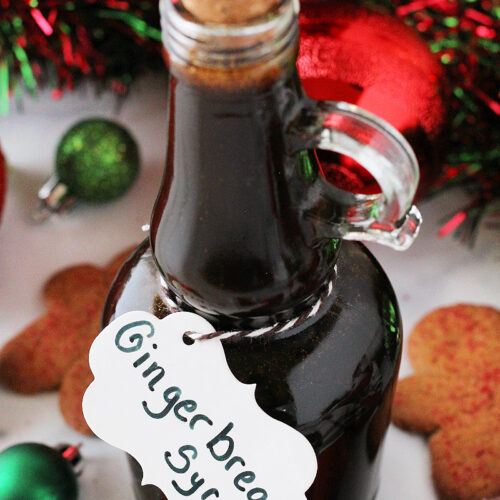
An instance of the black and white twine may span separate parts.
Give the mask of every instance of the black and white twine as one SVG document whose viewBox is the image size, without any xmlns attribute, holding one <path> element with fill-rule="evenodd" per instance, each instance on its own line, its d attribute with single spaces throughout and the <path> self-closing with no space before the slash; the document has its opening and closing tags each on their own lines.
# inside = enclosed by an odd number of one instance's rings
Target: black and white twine
<svg viewBox="0 0 500 500">
<path fill-rule="evenodd" d="M 214 339 L 216 338 L 220 340 L 239 338 L 254 338 L 274 334 L 281 333 L 293 328 L 297 327 L 309 319 L 317 315 L 327 302 L 328 297 L 332 294 L 336 272 L 334 276 L 325 287 L 317 301 L 310 307 L 294 318 L 287 321 L 277 322 L 271 325 L 257 329 L 226 331 L 217 331 L 207 334 L 203 334 L 189 331 L 184 334 L 193 342 Z M 167 287 L 165 283 L 162 283 L 166 295 L 163 300 L 169 313 L 181 312 L 182 310 L 175 300 L 175 296 Z"/>
</svg>

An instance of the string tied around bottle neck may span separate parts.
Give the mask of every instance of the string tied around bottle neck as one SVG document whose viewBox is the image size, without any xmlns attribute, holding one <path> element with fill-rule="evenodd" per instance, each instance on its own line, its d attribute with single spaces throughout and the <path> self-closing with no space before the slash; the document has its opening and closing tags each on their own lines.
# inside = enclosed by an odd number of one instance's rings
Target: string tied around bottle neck
<svg viewBox="0 0 500 500">
<path fill-rule="evenodd" d="M 285 332 L 293 328 L 297 328 L 308 320 L 319 314 L 328 304 L 328 299 L 331 295 L 333 291 L 336 274 L 336 266 L 333 275 L 328 283 L 323 289 L 315 303 L 298 315 L 292 319 L 274 323 L 274 324 L 256 329 L 238 330 L 225 330 L 217 331 L 207 334 L 190 331 L 185 332 L 185 338 L 189 341 L 196 342 L 214 339 L 224 340 L 240 338 L 256 338 Z M 175 299 L 175 295 L 168 289 L 165 283 L 162 284 L 167 296 L 163 298 L 169 314 L 183 311 Z"/>
</svg>

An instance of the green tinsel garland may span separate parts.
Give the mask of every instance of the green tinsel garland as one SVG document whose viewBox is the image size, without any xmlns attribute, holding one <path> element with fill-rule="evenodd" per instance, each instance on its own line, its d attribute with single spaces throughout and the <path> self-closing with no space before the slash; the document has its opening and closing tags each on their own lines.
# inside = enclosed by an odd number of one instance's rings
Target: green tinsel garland
<svg viewBox="0 0 500 500">
<path fill-rule="evenodd" d="M 79 78 L 87 76 L 108 84 L 120 93 L 125 93 L 130 83 L 143 69 L 162 66 L 158 8 L 158 0 L 0 0 L 0 114 L 8 114 L 10 96 L 20 94 L 22 86 L 32 91 L 43 83 L 53 86 L 55 98 L 66 89 L 72 89 Z M 442 228 L 443 235 L 453 231 L 471 241 L 482 218 L 500 197 L 500 137 L 498 96 L 500 77 L 498 30 L 500 15 L 500 6 L 491 0 L 356 0 L 361 4 L 387 8 L 418 31 L 445 67 L 451 92 L 450 109 L 452 117 L 446 146 L 446 160 L 431 195 L 453 186 L 462 186 L 471 193 L 471 202 L 460 212 L 452 215 Z"/>
<path fill-rule="evenodd" d="M 8 114 L 10 97 L 21 94 L 23 88 L 32 92 L 42 84 L 54 88 L 53 96 L 58 98 L 64 90 L 71 90 L 82 76 L 87 76 L 109 85 L 119 93 L 125 93 L 132 80 L 146 68 L 161 67 L 160 47 L 161 33 L 159 27 L 158 0 L 0 0 L 0 114 Z"/>
<path fill-rule="evenodd" d="M 417 30 L 444 66 L 450 91 L 450 122 L 445 143 L 445 161 L 439 177 L 429 194 L 434 195 L 455 186 L 463 187 L 470 193 L 470 202 L 457 213 L 449 214 L 444 221 L 439 235 L 444 236 L 452 232 L 466 242 L 473 243 L 480 221 L 494 211 L 498 214 L 496 203 L 500 198 L 500 104 L 498 100 L 500 85 L 500 46 L 498 34 L 500 15 L 500 4 L 487 0 L 367 0 L 371 5 L 385 7 Z"/>
</svg>

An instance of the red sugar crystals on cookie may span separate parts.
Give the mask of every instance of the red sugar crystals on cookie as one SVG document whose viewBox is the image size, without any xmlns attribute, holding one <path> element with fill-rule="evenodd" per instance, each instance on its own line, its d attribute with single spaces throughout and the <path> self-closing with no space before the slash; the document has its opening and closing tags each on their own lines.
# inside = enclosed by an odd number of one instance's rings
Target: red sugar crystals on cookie
<svg viewBox="0 0 500 500">
<path fill-rule="evenodd" d="M 466 373 L 483 360 L 472 360 L 472 364 L 464 362 L 469 353 L 473 355 L 473 347 L 477 342 L 477 348 L 482 343 L 500 345 L 500 311 L 488 306 L 479 306 L 467 304 L 458 304 L 453 306 L 440 308 L 426 315 L 415 327 L 409 339 L 409 356 L 415 371 L 444 371 L 448 373 Z M 457 362 L 460 358 L 462 363 Z"/>
<path fill-rule="evenodd" d="M 483 411 L 460 423 L 444 428 L 437 432 L 430 438 L 429 445 L 432 456 L 433 474 L 440 498 L 446 500 L 492 499 L 500 497 L 500 408 L 496 407 L 487 411 Z"/>
<path fill-rule="evenodd" d="M 481 381 L 458 378 L 450 378 L 446 375 L 426 373 L 411 376 L 399 381 L 393 405 L 392 419 L 395 424 L 401 427 L 412 431 L 424 433 L 431 433 L 454 422 L 460 413 L 458 412 L 472 414 L 484 408 L 491 408 L 494 403 L 494 393 L 492 388 L 484 387 Z"/>
<path fill-rule="evenodd" d="M 477 500 L 490 499 L 500 496 L 500 311 L 492 307 L 467 304 L 460 304 L 438 309 L 425 316 L 416 326 L 409 339 L 409 356 L 416 374 L 399 381 L 394 399 L 392 419 L 395 424 L 403 428 L 432 435 L 429 442 L 432 459 L 433 476 L 439 498 L 443 500 Z"/>
</svg>

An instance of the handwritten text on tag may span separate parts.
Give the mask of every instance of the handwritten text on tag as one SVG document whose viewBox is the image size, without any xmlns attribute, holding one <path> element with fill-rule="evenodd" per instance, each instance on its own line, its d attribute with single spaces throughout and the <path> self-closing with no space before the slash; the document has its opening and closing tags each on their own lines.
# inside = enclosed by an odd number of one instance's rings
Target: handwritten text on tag
<svg viewBox="0 0 500 500">
<path fill-rule="evenodd" d="M 209 333 L 215 330 L 206 320 L 195 314 L 184 312 L 172 314 L 161 320 L 146 312 L 132 312 L 121 316 L 105 328 L 95 340 L 90 352 L 90 363 L 95 379 L 86 392 L 83 403 L 85 418 L 97 436 L 132 455 L 143 468 L 143 484 L 153 484 L 159 487 L 169 500 L 191 498 L 201 499 L 262 500 L 270 499 L 304 500 L 306 491 L 313 482 L 317 469 L 316 456 L 310 444 L 302 434 L 265 414 L 256 403 L 254 395 L 255 386 L 242 384 L 230 372 L 220 340 L 202 341 L 188 346 L 182 338 L 186 331 Z"/>
</svg>

